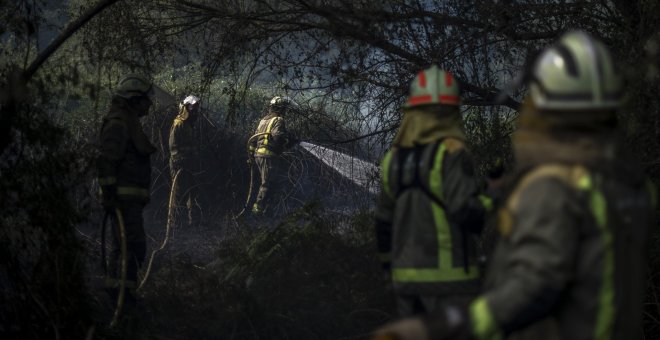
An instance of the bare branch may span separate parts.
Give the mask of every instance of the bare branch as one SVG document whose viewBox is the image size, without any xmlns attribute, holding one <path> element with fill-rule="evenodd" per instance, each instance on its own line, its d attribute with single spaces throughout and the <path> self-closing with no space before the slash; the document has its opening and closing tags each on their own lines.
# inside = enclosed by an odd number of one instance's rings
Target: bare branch
<svg viewBox="0 0 660 340">
<path fill-rule="evenodd" d="M 91 8 L 75 21 L 69 24 L 65 30 L 41 52 L 25 71 L 25 75 L 26 81 L 29 81 L 43 63 L 68 39 L 78 30 L 94 17 L 100 13 L 109 6 L 117 2 L 119 0 L 103 0 L 95 6 Z"/>
</svg>

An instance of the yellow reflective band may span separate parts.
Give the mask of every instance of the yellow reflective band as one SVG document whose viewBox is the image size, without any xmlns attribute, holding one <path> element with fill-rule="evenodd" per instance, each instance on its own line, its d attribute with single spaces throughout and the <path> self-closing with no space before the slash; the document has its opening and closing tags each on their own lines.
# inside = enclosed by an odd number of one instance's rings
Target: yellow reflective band
<svg viewBox="0 0 660 340">
<path fill-rule="evenodd" d="M 105 177 L 103 178 L 98 178 L 98 181 L 99 185 L 104 186 L 113 185 L 117 183 L 117 181 L 116 177 Z"/>
<path fill-rule="evenodd" d="M 486 300 L 484 297 L 479 297 L 470 304 L 469 310 L 472 334 L 476 339 L 483 340 L 498 340 L 503 338 L 502 333 L 497 324 L 494 318 Z"/>
<path fill-rule="evenodd" d="M 593 188 L 593 182 L 591 176 L 587 174 L 585 174 L 578 178 L 576 184 L 579 189 L 586 190 L 592 190 Z"/>
<path fill-rule="evenodd" d="M 434 201 L 432 201 L 431 206 L 435 227 L 436 225 L 436 233 L 438 249 L 438 261 L 440 269 L 452 269 L 453 255 L 451 251 L 452 247 L 452 239 L 449 224 L 444 210 Z M 462 267 L 460 270 L 464 272 Z"/>
<path fill-rule="evenodd" d="M 452 242 L 451 233 L 449 223 L 445 212 L 440 205 L 431 199 L 431 207 L 436 228 L 436 234 L 438 246 L 438 268 L 394 268 L 392 271 L 392 277 L 395 282 L 439 282 L 462 281 L 473 280 L 479 277 L 478 266 L 469 266 L 467 272 L 462 266 L 458 267 L 453 267 Z M 430 173 L 429 183 L 432 194 L 439 198 L 443 197 L 442 188 L 442 168 L 443 160 L 446 149 L 445 144 L 440 144 L 435 157 L 433 166 Z"/>
<path fill-rule="evenodd" d="M 263 147 L 262 147 L 255 149 L 255 153 L 265 155 L 272 155 L 275 154 L 271 151 Z"/>
<path fill-rule="evenodd" d="M 439 268 L 449 270 L 453 269 L 453 256 L 451 251 L 452 247 L 452 239 L 449 224 L 444 210 L 433 200 L 431 200 L 431 205 L 434 221 L 436 228 L 436 233 L 438 248 L 438 258 Z M 442 168 L 443 160 L 446 149 L 445 143 L 441 143 L 435 156 L 434 163 L 430 173 L 429 183 L 432 194 L 439 198 L 443 198 L 442 185 Z M 465 277 L 466 274 L 461 267 L 460 269 Z"/>
<path fill-rule="evenodd" d="M 467 273 L 463 267 L 454 267 L 452 250 L 453 246 L 451 233 L 449 223 L 444 210 L 438 203 L 432 200 L 431 207 L 436 228 L 436 233 L 438 248 L 438 258 L 439 268 L 431 269 L 421 269 L 413 268 L 403 270 L 396 275 L 402 279 L 410 278 L 415 281 L 420 282 L 457 281 L 472 280 L 478 278 L 479 274 L 477 266 L 469 266 Z M 432 169 L 431 169 L 429 181 L 432 194 L 439 198 L 443 199 L 442 182 L 442 170 L 446 145 L 441 143 L 436 153 Z"/>
<path fill-rule="evenodd" d="M 447 268 L 431 268 L 427 269 L 413 268 L 394 268 L 392 271 L 392 280 L 398 282 L 413 282 L 422 283 L 447 282 L 473 280 L 478 278 L 479 274 L 477 266 L 469 266 L 466 274 L 464 267 Z"/>
<path fill-rule="evenodd" d="M 604 257 L 603 278 L 599 300 L 600 308 L 598 313 L 597 322 L 594 339 L 607 339 L 611 338 L 614 323 L 615 313 L 614 298 L 615 300 L 614 281 L 614 260 L 613 237 L 612 233 L 607 224 L 607 204 L 603 194 L 597 190 L 592 190 L 590 203 L 592 212 L 600 229 L 601 229 L 603 246 L 605 252 Z"/>
<path fill-rule="evenodd" d="M 117 194 L 119 195 L 130 196 L 134 196 L 149 197 L 150 192 L 146 189 L 137 187 L 118 187 L 117 190 Z"/>
<path fill-rule="evenodd" d="M 604 252 L 602 275 L 602 281 L 599 296 L 599 307 L 594 338 L 596 339 L 611 339 L 616 311 L 615 312 L 614 269 L 614 259 L 613 236 L 607 222 L 607 203 L 603 193 L 595 188 L 592 177 L 588 175 L 583 175 L 577 182 L 578 188 L 590 192 L 590 197 L 589 206 L 595 221 L 601 232 Z"/>
<path fill-rule="evenodd" d="M 493 202 L 491 198 L 485 195 L 481 194 L 477 196 L 478 197 L 482 205 L 485 209 L 485 210 L 489 212 L 493 210 Z"/>
<path fill-rule="evenodd" d="M 267 126 L 265 133 L 263 145 L 268 145 L 270 137 L 271 137 L 271 131 L 272 127 L 276 120 L 280 118 L 281 117 L 275 117 L 271 118 Z"/>
<path fill-rule="evenodd" d="M 390 165 L 393 154 L 392 150 L 389 150 L 385 155 L 381 164 L 381 175 L 382 183 L 384 191 L 391 199 L 395 198 L 393 194 L 389 185 L 389 173 Z"/>
<path fill-rule="evenodd" d="M 444 154 L 446 150 L 446 147 L 444 143 L 441 143 L 436 153 L 433 166 L 431 170 L 431 173 L 429 181 L 431 192 L 439 198 L 443 198 L 442 185 L 442 166 Z"/>
</svg>

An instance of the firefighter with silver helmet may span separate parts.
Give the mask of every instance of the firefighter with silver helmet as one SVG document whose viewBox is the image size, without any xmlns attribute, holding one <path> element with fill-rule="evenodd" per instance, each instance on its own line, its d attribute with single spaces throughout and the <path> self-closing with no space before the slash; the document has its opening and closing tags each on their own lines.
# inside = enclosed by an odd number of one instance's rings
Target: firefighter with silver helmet
<svg viewBox="0 0 660 340">
<path fill-rule="evenodd" d="M 500 339 L 504 338 L 537 339 L 641 339 L 647 233 L 654 220 L 653 211 L 657 203 L 656 189 L 643 173 L 639 164 L 627 158 L 617 142 L 616 124 L 623 88 L 620 76 L 606 47 L 587 33 L 575 30 L 564 35 L 535 59 L 526 78 L 529 91 L 521 109 L 518 129 L 512 138 L 516 161 L 507 195 L 499 212 L 497 224 L 500 238 L 488 271 L 483 292 L 467 306 L 448 307 L 429 318 L 405 319 L 377 331 L 376 337 L 407 339 Z"/>
<path fill-rule="evenodd" d="M 470 152 L 466 146 L 466 138 L 461 117 L 459 87 L 452 74 L 434 65 L 418 74 L 411 84 L 409 97 L 403 106 L 403 118 L 390 150 L 386 153 L 381 165 L 382 189 L 376 209 L 375 224 L 377 243 L 384 268 L 391 278 L 401 317 L 433 312 L 450 300 L 468 300 L 477 294 L 479 286 L 476 235 L 482 230 L 485 213 L 490 208 L 490 200 L 480 194 L 480 185 L 475 176 L 475 169 Z"/>
<path fill-rule="evenodd" d="M 199 135 L 199 130 L 196 125 L 200 112 L 200 99 L 193 95 L 189 95 L 179 104 L 179 113 L 174 120 L 169 135 L 170 169 L 172 181 L 171 194 L 172 200 L 170 210 L 174 210 L 175 223 L 179 225 L 184 224 L 188 227 L 197 226 L 201 221 L 201 208 L 198 200 L 199 186 L 196 175 L 199 171 L 200 140 Z M 182 219 L 186 223 L 181 223 Z"/>
<path fill-rule="evenodd" d="M 143 130 L 140 118 L 147 115 L 152 104 L 152 82 L 146 77 L 136 74 L 128 74 L 121 79 L 113 96 L 110 109 L 103 120 L 99 142 L 99 155 L 97 160 L 98 182 L 101 188 L 101 199 L 108 216 L 112 216 L 113 244 L 106 281 L 106 286 L 113 298 L 117 297 L 120 284 L 127 288 L 126 303 L 129 307 L 135 304 L 135 296 L 132 292 L 136 289 L 138 268 L 144 260 L 146 245 L 143 218 L 143 209 L 150 199 L 151 166 L 150 157 L 156 150 Z M 120 283 L 121 259 L 121 234 L 125 234 L 126 255 L 125 282 Z"/>
<path fill-rule="evenodd" d="M 252 207 L 252 213 L 257 214 L 262 214 L 276 203 L 277 197 L 281 192 L 286 176 L 286 163 L 282 156 L 282 152 L 296 145 L 299 140 L 286 128 L 286 114 L 296 106 L 290 98 L 277 96 L 269 102 L 267 115 L 261 119 L 255 133 L 251 139 L 250 150 L 260 174 L 260 186 L 256 200 Z"/>
</svg>

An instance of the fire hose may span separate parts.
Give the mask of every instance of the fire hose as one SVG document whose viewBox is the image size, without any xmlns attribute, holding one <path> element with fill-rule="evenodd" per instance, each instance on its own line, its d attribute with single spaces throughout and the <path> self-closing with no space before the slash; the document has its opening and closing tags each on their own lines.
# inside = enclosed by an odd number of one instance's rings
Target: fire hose
<svg viewBox="0 0 660 340">
<path fill-rule="evenodd" d="M 126 291 L 127 261 L 128 263 L 126 232 L 123 216 L 119 208 L 115 208 L 115 213 L 119 231 L 120 251 L 121 255 L 120 260 L 120 270 L 119 291 L 117 303 L 110 326 L 112 328 L 116 327 L 120 318 L 124 303 Z M 103 244 L 102 249 L 106 246 Z M 104 225 L 106 219 L 104 217 Z M 105 262 L 105 257 L 103 261 Z"/>
<path fill-rule="evenodd" d="M 249 173 L 250 171 L 249 187 L 247 195 L 246 200 L 242 209 L 235 217 L 235 219 L 239 218 L 244 214 L 248 207 L 252 197 L 253 190 L 254 184 L 253 186 L 254 180 L 254 166 L 252 150 L 251 151 L 250 147 L 255 138 L 270 134 L 269 132 L 263 132 L 255 134 L 248 139 L 247 144 L 248 159 Z"/>
<path fill-rule="evenodd" d="M 165 237 L 161 245 L 158 249 L 153 250 L 151 255 L 143 278 L 138 286 L 137 290 L 140 290 L 144 285 L 146 283 L 150 273 L 155 256 L 158 252 L 164 249 L 168 242 L 171 228 L 174 218 L 174 212 L 173 205 L 175 197 L 175 190 L 178 190 L 176 186 L 178 178 L 181 172 L 180 168 L 176 173 L 172 182 L 172 186 L 170 192 L 168 208 L 168 220 L 167 220 Z"/>
</svg>

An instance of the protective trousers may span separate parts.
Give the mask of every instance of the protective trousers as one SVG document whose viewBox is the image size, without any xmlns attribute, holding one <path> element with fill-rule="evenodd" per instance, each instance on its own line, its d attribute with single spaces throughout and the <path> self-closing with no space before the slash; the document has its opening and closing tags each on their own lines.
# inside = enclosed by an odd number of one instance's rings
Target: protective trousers
<svg viewBox="0 0 660 340">
<path fill-rule="evenodd" d="M 258 194 L 253 207 L 253 213 L 262 213 L 270 208 L 271 210 L 275 209 L 274 205 L 278 204 L 279 198 L 281 197 L 283 184 L 286 179 L 284 171 L 284 161 L 279 157 L 255 157 L 255 162 L 259 171 L 261 182 Z"/>
<path fill-rule="evenodd" d="M 143 262 L 146 251 L 146 243 L 143 218 L 142 214 L 144 206 L 142 202 L 131 202 L 121 201 L 118 206 L 123 216 L 126 237 L 127 255 L 127 260 L 126 287 L 129 293 L 126 302 L 130 305 L 134 300 L 134 296 L 132 293 L 137 287 L 137 273 L 139 268 Z M 112 250 L 111 248 L 108 270 L 108 278 L 106 285 L 109 290 L 111 297 L 115 298 L 118 291 L 121 274 L 121 244 L 119 226 L 115 215 L 112 220 Z"/>
<path fill-rule="evenodd" d="M 201 207 L 198 200 L 199 185 L 190 167 L 181 162 L 170 160 L 170 165 L 172 184 L 171 193 L 173 197 L 172 205 L 169 209 L 174 209 L 174 221 L 175 225 L 180 225 L 184 224 L 190 227 L 199 225 L 201 221 Z M 174 182 L 175 176 L 179 172 L 176 182 Z"/>
</svg>

